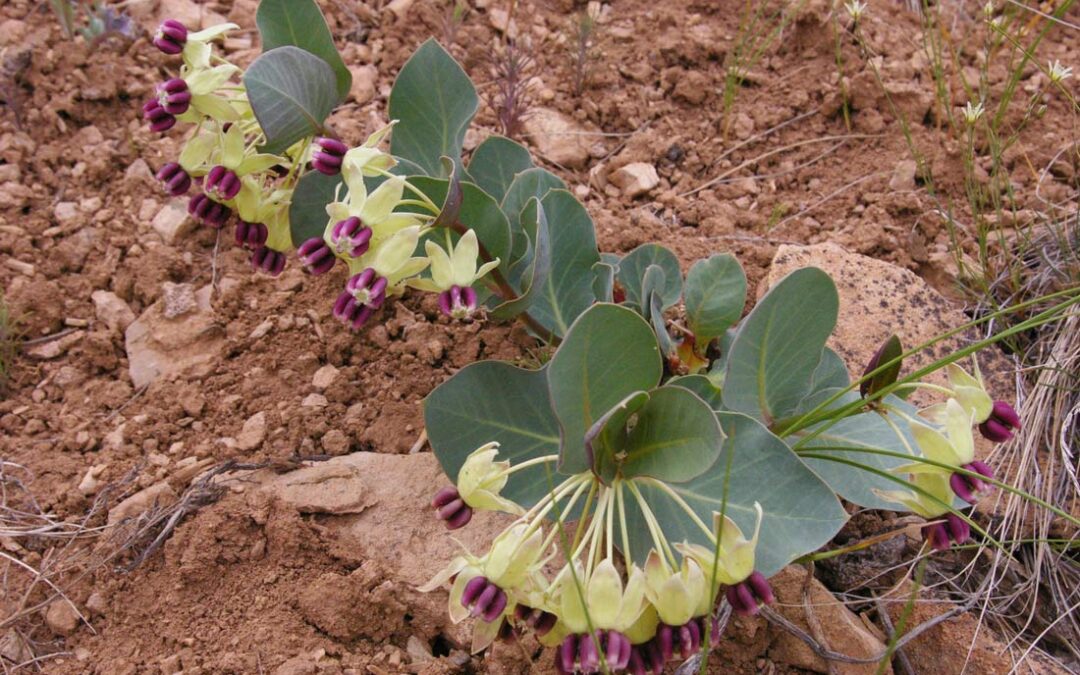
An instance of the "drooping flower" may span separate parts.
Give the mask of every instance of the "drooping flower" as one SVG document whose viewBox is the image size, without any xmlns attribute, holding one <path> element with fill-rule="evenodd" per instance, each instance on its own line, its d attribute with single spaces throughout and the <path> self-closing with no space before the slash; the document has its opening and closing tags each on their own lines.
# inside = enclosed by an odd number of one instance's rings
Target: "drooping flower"
<svg viewBox="0 0 1080 675">
<path fill-rule="evenodd" d="M 457 488 L 464 502 L 475 509 L 499 511 L 517 515 L 523 514 L 524 510 L 514 502 L 499 495 L 508 480 L 509 461 L 493 461 L 499 451 L 500 443 L 490 442 L 473 451 L 466 459 L 458 473 Z"/>
<path fill-rule="evenodd" d="M 166 193 L 174 197 L 182 196 L 188 192 L 192 183 L 191 177 L 178 162 L 169 162 L 162 166 L 156 174 L 156 178 L 164 185 Z"/>
<path fill-rule="evenodd" d="M 962 545 L 970 536 L 970 526 L 950 509 L 953 498 L 949 474 L 938 471 L 926 471 L 910 474 L 909 481 L 916 491 L 875 491 L 881 498 L 902 504 L 909 510 L 929 520 L 935 520 L 922 528 L 924 538 L 937 550 L 948 550 L 951 541 Z"/>
<path fill-rule="evenodd" d="M 257 271 L 261 271 L 271 276 L 279 276 L 286 266 L 286 257 L 284 252 L 276 250 L 268 246 L 263 246 L 254 251 L 251 259 L 253 269 Z"/>
<path fill-rule="evenodd" d="M 479 244 L 474 230 L 468 230 L 448 253 L 432 241 L 425 242 L 425 250 L 431 262 L 431 279 L 416 279 L 409 283 L 415 288 L 440 293 L 439 300 L 440 309 L 448 316 L 457 319 L 467 318 L 477 309 L 478 301 L 476 293 L 471 286 L 500 264 L 497 258 L 478 267 L 479 253 Z"/>
<path fill-rule="evenodd" d="M 172 19 L 166 19 L 160 26 L 153 39 L 153 44 L 164 53 L 170 55 L 176 55 L 181 53 L 188 38 L 188 32 L 186 27 L 179 21 Z"/>
<path fill-rule="evenodd" d="M 188 213 L 202 223 L 220 230 L 225 224 L 232 213 L 228 207 L 213 200 L 203 193 L 199 193 L 192 196 L 188 204 Z"/>
<path fill-rule="evenodd" d="M 340 173 L 345 154 L 350 148 L 338 139 L 320 137 L 313 140 L 312 167 L 324 175 L 332 176 Z"/>
<path fill-rule="evenodd" d="M 251 223 L 240 219 L 236 224 L 234 233 L 236 245 L 255 250 L 265 246 L 268 236 L 268 229 L 266 225 L 262 223 Z"/>
<path fill-rule="evenodd" d="M 974 365 L 974 375 L 970 374 L 955 363 L 949 365 L 945 368 L 952 396 L 962 408 L 975 423 L 980 423 L 984 421 L 990 416 L 993 406 L 993 400 L 986 390 L 977 362 Z M 947 413 L 946 404 L 938 404 L 922 410 L 922 414 L 929 419 L 939 424 L 944 424 Z"/>
<path fill-rule="evenodd" d="M 373 177 L 381 175 L 396 165 L 396 160 L 390 155 L 380 150 L 377 146 L 389 134 L 396 122 L 395 120 L 371 134 L 360 146 L 347 150 L 344 154 L 341 165 L 342 172 L 348 177 Z"/>
<path fill-rule="evenodd" d="M 321 237 L 314 237 L 305 241 L 297 250 L 298 255 L 305 269 L 313 275 L 318 276 L 323 274 L 332 269 L 336 261 L 334 254 Z"/>
<path fill-rule="evenodd" d="M 989 416 L 978 425 L 981 434 L 986 438 L 994 442 L 1001 443 L 1011 439 L 1014 431 L 1021 428 L 1021 419 L 1013 407 L 1004 401 L 995 401 Z"/>
<path fill-rule="evenodd" d="M 899 473 L 943 473 L 949 477 L 949 484 L 955 493 L 967 502 L 974 504 L 982 494 L 990 489 L 991 485 L 973 476 L 952 470 L 958 468 L 981 475 L 987 478 L 993 478 L 993 471 L 988 465 L 975 459 L 974 441 L 972 434 L 970 412 L 956 399 L 951 398 L 944 404 L 943 413 L 936 416 L 944 423 L 944 433 L 922 424 L 911 424 L 911 431 L 924 457 L 936 463 L 916 462 L 897 467 L 895 471 Z"/>
</svg>

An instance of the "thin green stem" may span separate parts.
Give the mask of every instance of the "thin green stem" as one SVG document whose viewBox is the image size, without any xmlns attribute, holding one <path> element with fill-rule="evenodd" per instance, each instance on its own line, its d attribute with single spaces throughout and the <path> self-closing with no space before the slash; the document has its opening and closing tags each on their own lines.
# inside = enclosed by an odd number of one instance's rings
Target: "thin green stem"
<svg viewBox="0 0 1080 675">
<path fill-rule="evenodd" d="M 715 535 L 711 528 L 704 524 L 698 515 L 677 492 L 665 483 L 650 477 L 641 477 L 634 479 L 644 484 L 651 485 L 660 489 L 672 499 L 691 519 L 705 535 L 708 541 L 715 543 Z"/>
</svg>

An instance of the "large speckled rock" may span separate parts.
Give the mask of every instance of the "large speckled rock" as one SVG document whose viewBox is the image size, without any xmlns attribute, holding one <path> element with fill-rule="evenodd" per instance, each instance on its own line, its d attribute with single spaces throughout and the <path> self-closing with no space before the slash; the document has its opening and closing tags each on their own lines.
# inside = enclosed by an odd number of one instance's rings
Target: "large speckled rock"
<svg viewBox="0 0 1080 675">
<path fill-rule="evenodd" d="M 844 360 L 853 378 L 859 376 L 878 347 L 892 334 L 898 335 L 907 350 L 971 321 L 957 305 L 943 297 L 914 273 L 893 264 L 850 252 L 834 244 L 819 244 L 810 246 L 782 245 L 775 254 L 764 288 L 770 287 L 792 271 L 804 267 L 818 267 L 830 275 L 836 284 L 840 300 L 838 324 L 829 344 Z M 904 373 L 909 373 L 947 355 L 953 351 L 980 338 L 973 330 L 938 343 L 904 361 Z M 979 353 L 980 366 L 992 385 L 997 384 L 1000 391 L 1007 391 L 1000 375 L 1008 370 L 1008 364 L 993 348 Z M 921 393 L 912 398 L 914 403 L 927 404 L 937 399 Z M 944 383 L 943 375 L 935 373 L 928 381 Z"/>
</svg>

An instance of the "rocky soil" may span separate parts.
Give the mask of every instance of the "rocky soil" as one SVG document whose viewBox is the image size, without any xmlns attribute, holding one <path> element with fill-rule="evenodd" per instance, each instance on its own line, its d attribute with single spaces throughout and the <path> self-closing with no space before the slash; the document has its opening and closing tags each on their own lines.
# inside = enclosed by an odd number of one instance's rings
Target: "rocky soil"
<svg viewBox="0 0 1080 675">
<path fill-rule="evenodd" d="M 363 335 L 349 334 L 329 314 L 339 279 L 306 277 L 294 262 L 276 279 L 251 274 L 246 253 L 187 220 L 184 204 L 165 198 L 151 174 L 176 151 L 176 139 L 157 140 L 139 120 L 139 106 L 171 67 L 145 38 L 165 16 L 204 26 L 227 19 L 253 28 L 256 1 L 142 0 L 126 4 L 143 37 L 95 45 L 64 37 L 46 3 L 8 0 L 0 15 L 0 288 L 26 342 L 0 400 L 0 465 L 5 513 L 42 513 L 86 529 L 83 537 L 1 536 L 0 657 L 8 671 L 20 664 L 57 673 L 549 673 L 551 661 L 528 639 L 470 658 L 463 628 L 447 625 L 444 594 L 414 591 L 453 553 L 454 545 L 423 506 L 443 480 L 422 444 L 421 398 L 457 369 L 481 358 L 535 360 L 537 346 L 520 327 L 494 323 L 450 324 L 427 299 L 393 303 Z M 818 264 L 837 276 L 843 322 L 833 344 L 856 372 L 882 338 L 895 331 L 910 345 L 965 321 L 949 229 L 937 209 L 947 203 L 964 224 L 963 140 L 952 135 L 935 100 L 920 20 L 904 3 L 872 2 L 862 31 L 881 64 L 881 84 L 848 34 L 823 0 L 802 2 L 782 36 L 749 72 L 730 112 L 723 107 L 724 61 L 737 40 L 742 2 L 613 0 L 598 31 L 582 96 L 575 95 L 571 52 L 572 0 L 519 0 L 512 22 L 502 0 L 476 0 L 450 47 L 476 82 L 490 86 L 493 46 L 504 33 L 531 40 L 535 64 L 525 136 L 543 164 L 564 178 L 595 218 L 601 250 L 623 253 L 652 240 L 674 249 L 685 267 L 712 252 L 735 252 L 758 292 L 792 265 Z M 790 567 L 776 581 L 780 612 L 835 651 L 865 658 L 883 650 L 886 609 L 907 602 L 902 589 L 889 595 L 915 550 L 902 536 L 864 556 L 844 556 L 818 568 L 818 580 Z M 431 35 L 444 39 L 443 4 L 430 0 L 323 2 L 354 79 L 352 95 L 330 121 L 344 139 L 357 143 L 385 121 L 389 84 L 412 50 Z M 1047 203 L 1075 199 L 1076 167 L 1059 157 L 1078 134 L 1068 102 L 1048 94 L 1046 109 L 1005 156 L 1012 176 L 1012 210 L 1001 228 L 1025 227 Z M 802 642 L 760 618 L 731 623 L 710 672 L 874 673 L 875 665 L 828 664 Z M 1008 673 L 1011 651 L 965 613 L 904 647 L 918 673 Z M 961 8 L 950 28 L 959 67 L 976 70 L 985 28 L 976 9 Z M 1039 48 L 1037 61 L 1077 62 L 1077 32 L 1054 30 Z M 850 541 L 904 525 L 887 515 L 859 514 L 837 541 Z M 258 55 L 257 35 L 249 30 L 225 42 L 231 59 L 243 65 Z M 917 171 L 896 115 L 902 114 L 933 175 L 934 193 Z M 499 522 L 492 517 L 467 528 L 463 542 L 478 548 Z M 484 105 L 467 147 L 496 130 L 495 113 Z M 1024 98 L 1045 87 L 1045 75 L 1030 65 L 1019 83 Z M 1009 73 L 996 62 L 988 71 L 992 90 L 1003 88 Z M 955 233 L 964 255 L 977 254 L 974 231 Z M 955 111 L 969 99 L 957 80 L 948 93 Z M 958 554 L 940 562 L 943 575 L 970 560 Z M 47 570 L 64 599 L 26 569 Z M 851 98 L 851 128 L 841 112 L 841 83 Z M 945 605 L 930 603 L 916 614 L 920 622 Z"/>
</svg>

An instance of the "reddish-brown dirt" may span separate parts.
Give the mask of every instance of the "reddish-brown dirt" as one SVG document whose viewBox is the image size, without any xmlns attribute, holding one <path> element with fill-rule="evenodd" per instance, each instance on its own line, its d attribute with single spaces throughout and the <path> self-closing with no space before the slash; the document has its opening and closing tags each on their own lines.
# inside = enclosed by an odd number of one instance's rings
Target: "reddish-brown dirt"
<svg viewBox="0 0 1080 675">
<path fill-rule="evenodd" d="M 7 74 L 0 91 L 0 286 L 20 330 L 32 342 L 70 329 L 78 337 L 52 354 L 18 357 L 0 403 L 0 459 L 16 464 L 41 510 L 97 527 L 120 497 L 164 480 L 176 480 L 178 468 L 230 460 L 284 466 L 294 456 L 408 452 L 422 432 L 420 399 L 456 370 L 482 357 L 534 361 L 542 356 L 523 329 L 494 323 L 450 324 L 429 299 L 409 298 L 387 307 L 370 330 L 351 335 L 329 316 L 341 271 L 318 279 L 303 276 L 294 260 L 279 279 L 251 275 L 247 254 L 205 229 L 166 245 L 149 224 L 166 200 L 149 173 L 176 154 L 177 140 L 158 140 L 138 118 L 141 102 L 174 67 L 143 37 L 130 44 L 113 38 L 91 50 L 83 39 L 66 40 L 45 3 L 11 0 L 0 6 L 0 52 Z M 584 94 L 575 96 L 570 39 L 573 0 L 525 0 L 516 4 L 516 30 L 533 38 L 535 105 L 559 110 L 593 133 L 584 168 L 548 165 L 583 199 L 596 224 L 601 250 L 622 253 L 651 240 L 674 249 L 684 266 L 713 252 L 732 251 L 757 285 L 779 244 L 829 242 L 915 270 L 945 292 L 954 292 L 955 272 L 948 229 L 935 209 L 947 204 L 961 224 L 969 221 L 963 182 L 964 140 L 952 135 L 935 100 L 919 17 L 901 3 L 873 2 L 862 24 L 868 45 L 882 60 L 880 84 L 854 41 L 822 0 L 803 2 L 792 22 L 752 68 L 726 116 L 723 101 L 725 57 L 734 49 L 744 2 L 613 0 L 590 53 Z M 407 626 L 393 594 L 379 589 L 379 569 L 359 558 L 330 553 L 318 521 L 233 494 L 183 520 L 165 544 L 132 572 L 118 571 L 135 550 L 97 566 L 107 546 L 101 544 L 55 579 L 91 622 L 66 632 L 36 614 L 17 623 L 19 637 L 41 661 L 47 672 L 280 673 L 527 672 L 527 661 L 504 649 L 488 660 L 466 658 L 446 644 L 425 645 L 448 658 L 412 663 Z M 226 282 L 212 301 L 225 343 L 220 355 L 199 371 L 138 389 L 131 383 L 123 333 L 98 319 L 91 293 L 111 290 L 138 316 L 162 296 L 165 282 L 206 285 L 213 276 Z M 348 65 L 377 67 L 373 88 L 330 120 L 346 141 L 359 142 L 385 119 L 388 90 L 398 69 L 423 39 L 442 36 L 442 2 L 416 0 L 401 16 L 375 2 L 322 2 Z M 1010 115 L 1018 120 L 1029 97 L 1041 85 L 1047 112 L 1029 124 L 1006 157 L 1013 180 L 1012 208 L 1021 214 L 1068 194 L 1076 169 L 1060 162 L 1040 181 L 1040 171 L 1078 135 L 1069 102 L 1045 87 L 1045 75 L 1029 64 Z M 502 0 L 486 0 L 468 14 L 451 49 L 482 89 L 488 86 Z M 772 659 L 764 623 L 745 622 L 728 631 L 715 672 L 791 672 L 791 665 Z M 950 29 L 958 63 L 974 73 L 986 28 L 974 8 L 960 12 Z M 609 173 L 630 162 L 650 162 L 661 175 L 658 188 L 630 199 L 606 183 Z M 1051 30 L 1035 60 L 1076 64 L 1077 31 Z M 889 185 L 911 154 L 896 112 L 906 117 L 914 143 L 932 170 L 934 194 L 923 176 Z M 57 553 L 49 539 L 0 540 L 0 549 L 34 567 Z M 254 0 L 200 3 L 248 29 L 254 28 Z M 6 563 L 0 617 L 21 606 L 22 571 Z M 236 441 L 246 420 L 259 412 L 265 415 L 265 440 L 250 449 Z M 841 114 L 837 44 L 852 105 L 850 129 Z M 103 489 L 78 489 L 92 467 L 99 486 L 116 484 L 107 504 L 94 501 Z M 340 369 L 332 384 L 316 393 L 311 377 L 327 363 Z M 155 26 L 150 1 L 131 4 L 145 30 Z M 988 69 L 991 91 L 1000 91 L 1009 73 L 999 63 Z M 258 51 L 241 39 L 230 57 L 247 64 Z M 949 93 L 954 115 L 969 98 L 955 80 Z M 957 234 L 966 255 L 978 253 L 970 227 Z M 482 104 L 477 125 L 494 131 L 495 114 Z M 326 606 L 312 608 L 311 588 L 326 587 Z M 371 615 L 348 610 L 366 604 Z"/>
</svg>

